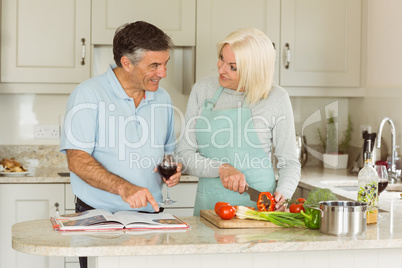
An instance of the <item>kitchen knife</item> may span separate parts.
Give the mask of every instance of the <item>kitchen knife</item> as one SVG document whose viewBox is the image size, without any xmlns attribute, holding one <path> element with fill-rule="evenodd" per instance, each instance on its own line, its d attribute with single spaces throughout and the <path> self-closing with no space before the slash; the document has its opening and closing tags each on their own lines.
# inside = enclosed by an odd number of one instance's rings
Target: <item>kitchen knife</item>
<svg viewBox="0 0 402 268">
<path fill-rule="evenodd" d="M 258 203 L 261 192 L 249 186 L 247 186 L 245 192 L 249 194 L 250 198 L 250 200 Z M 267 197 L 266 195 L 263 195 L 262 200 L 263 204 L 267 207 L 271 204 L 271 202 Z"/>
</svg>

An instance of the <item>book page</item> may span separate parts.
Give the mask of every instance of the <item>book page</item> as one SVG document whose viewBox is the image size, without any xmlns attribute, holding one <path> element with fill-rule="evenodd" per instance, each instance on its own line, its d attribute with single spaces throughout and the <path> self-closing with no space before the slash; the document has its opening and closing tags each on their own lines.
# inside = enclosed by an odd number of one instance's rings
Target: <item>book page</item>
<svg viewBox="0 0 402 268">
<path fill-rule="evenodd" d="M 121 222 L 128 228 L 141 228 L 139 227 L 148 228 L 171 228 L 184 227 L 187 225 L 175 217 L 168 213 L 141 213 L 133 211 L 120 211 L 115 213 L 115 216 L 118 217 Z"/>
<path fill-rule="evenodd" d="M 61 226 L 60 229 L 68 229 L 87 228 L 91 226 L 95 226 L 109 224 L 113 224 L 122 225 L 116 217 L 110 212 L 106 210 L 98 209 L 90 210 L 83 212 L 76 213 L 70 214 L 66 214 L 60 215 L 60 219 L 57 219 Z"/>
</svg>

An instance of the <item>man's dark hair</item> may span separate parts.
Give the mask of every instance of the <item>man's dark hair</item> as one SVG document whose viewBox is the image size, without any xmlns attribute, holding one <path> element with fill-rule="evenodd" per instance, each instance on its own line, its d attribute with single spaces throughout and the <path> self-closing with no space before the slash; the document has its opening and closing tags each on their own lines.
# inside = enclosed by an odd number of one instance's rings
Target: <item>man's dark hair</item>
<svg viewBox="0 0 402 268">
<path fill-rule="evenodd" d="M 157 27 L 149 23 L 142 21 L 136 21 L 138 22 L 128 23 L 121 26 L 116 30 L 113 41 L 113 49 L 114 59 L 117 66 L 122 67 L 120 61 L 122 56 L 128 57 L 135 66 L 142 59 L 143 55 L 146 51 L 164 51 L 172 49 L 174 45 L 170 37 Z"/>
</svg>

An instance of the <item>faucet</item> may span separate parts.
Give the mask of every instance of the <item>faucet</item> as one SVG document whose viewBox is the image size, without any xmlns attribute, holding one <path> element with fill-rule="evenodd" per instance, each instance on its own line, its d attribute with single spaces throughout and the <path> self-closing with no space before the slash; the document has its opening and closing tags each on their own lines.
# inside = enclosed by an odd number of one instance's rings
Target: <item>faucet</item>
<svg viewBox="0 0 402 268">
<path fill-rule="evenodd" d="M 383 128 L 385 123 L 388 122 L 391 128 L 391 137 L 392 141 L 391 147 L 392 145 L 391 160 L 391 166 L 388 171 L 389 171 L 390 177 L 395 178 L 397 178 L 396 165 L 395 165 L 396 145 L 396 141 L 395 126 L 393 122 L 390 118 L 386 117 L 382 119 L 378 128 L 378 135 L 376 143 L 376 148 L 380 149 L 381 147 L 381 137 Z"/>
</svg>

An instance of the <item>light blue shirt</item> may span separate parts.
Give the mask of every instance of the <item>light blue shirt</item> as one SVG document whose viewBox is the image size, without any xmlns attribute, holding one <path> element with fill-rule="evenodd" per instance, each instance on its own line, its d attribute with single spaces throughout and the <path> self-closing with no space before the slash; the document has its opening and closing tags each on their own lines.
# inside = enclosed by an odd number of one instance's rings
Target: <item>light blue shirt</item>
<svg viewBox="0 0 402 268">
<path fill-rule="evenodd" d="M 67 105 L 64 124 L 60 144 L 60 151 L 66 154 L 66 149 L 78 149 L 86 152 L 93 157 L 109 171 L 136 185 L 147 188 L 151 193 L 157 202 L 162 201 L 162 181 L 159 174 L 152 171 L 162 159 L 164 152 L 174 152 L 176 141 L 174 130 L 174 111 L 170 95 L 161 87 L 155 92 L 146 91 L 145 96 L 139 105 L 135 108 L 134 100 L 127 95 L 118 80 L 113 71 L 116 65 L 111 65 L 106 73 L 88 80 L 77 86 L 70 96 Z M 71 171 L 70 176 L 73 191 L 76 196 L 92 207 L 106 209 L 113 212 L 132 209 L 120 196 L 92 187 Z M 146 211 L 154 211 L 148 202 L 148 207 L 139 210 Z"/>
</svg>

